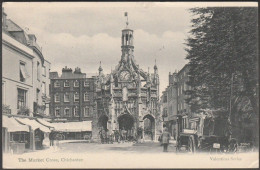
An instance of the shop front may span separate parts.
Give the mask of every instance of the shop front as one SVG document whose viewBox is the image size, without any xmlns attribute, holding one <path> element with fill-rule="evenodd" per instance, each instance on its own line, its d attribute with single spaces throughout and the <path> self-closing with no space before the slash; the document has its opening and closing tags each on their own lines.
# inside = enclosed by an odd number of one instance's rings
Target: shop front
<svg viewBox="0 0 260 170">
<path fill-rule="evenodd" d="M 50 128 L 47 127 L 39 123 L 34 119 L 24 118 L 16 117 L 15 119 L 21 124 L 26 125 L 30 127 L 30 136 L 29 134 L 30 148 L 32 150 L 39 149 L 43 149 L 43 141 L 48 134 L 49 132 L 50 134 Z"/>
<path fill-rule="evenodd" d="M 60 136 L 60 140 L 89 140 L 91 139 L 92 131 L 92 121 L 83 121 L 81 122 L 70 122 L 50 123 L 54 128 L 54 132 Z"/>
<path fill-rule="evenodd" d="M 23 153 L 28 149 L 30 148 L 30 133 L 29 135 L 30 130 L 29 127 L 18 122 L 12 117 L 4 116 L 3 114 L 2 119 L 3 119 L 2 138 L 2 146 L 3 152 L 8 153 L 8 152 L 15 153 Z"/>
</svg>

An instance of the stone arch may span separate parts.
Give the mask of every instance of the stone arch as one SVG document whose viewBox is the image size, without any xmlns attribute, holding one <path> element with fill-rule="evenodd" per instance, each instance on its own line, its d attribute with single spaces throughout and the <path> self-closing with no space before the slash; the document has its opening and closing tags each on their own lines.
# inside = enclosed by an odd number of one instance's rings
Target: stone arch
<svg viewBox="0 0 260 170">
<path fill-rule="evenodd" d="M 126 114 L 123 114 L 119 116 L 118 117 L 118 121 L 119 129 L 132 130 L 132 129 L 134 126 L 135 121 L 134 117 L 130 114 L 128 113 L 124 113 Z"/>
<path fill-rule="evenodd" d="M 101 127 L 105 130 L 109 129 L 108 128 L 107 123 L 109 118 L 108 117 L 106 114 L 103 114 L 99 116 L 98 121 L 98 125 L 101 129 Z"/>
<path fill-rule="evenodd" d="M 143 117 L 144 127 L 144 139 L 147 140 L 154 140 L 155 138 L 155 119 L 153 115 L 149 114 L 148 114 Z"/>
</svg>

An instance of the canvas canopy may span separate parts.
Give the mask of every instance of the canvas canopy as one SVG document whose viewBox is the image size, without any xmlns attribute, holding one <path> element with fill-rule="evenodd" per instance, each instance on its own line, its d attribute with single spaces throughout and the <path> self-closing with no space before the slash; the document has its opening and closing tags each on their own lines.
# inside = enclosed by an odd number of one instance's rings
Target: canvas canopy
<svg viewBox="0 0 260 170">
<path fill-rule="evenodd" d="M 36 121 L 37 120 L 31 119 L 33 120 L 26 118 L 15 118 L 18 122 L 22 122 L 21 123 L 26 125 L 31 126 L 32 129 L 35 130 L 39 128 L 41 131 L 46 132 L 50 132 L 50 129 L 45 126 L 44 126 Z"/>
<path fill-rule="evenodd" d="M 54 127 L 55 131 L 70 132 L 75 132 L 88 131 L 92 131 L 92 121 L 84 121 L 80 122 L 73 122 L 57 123 L 52 123 L 50 124 Z"/>
<path fill-rule="evenodd" d="M 53 125 L 49 122 L 43 119 L 38 119 L 37 117 L 37 121 L 41 124 L 50 128 L 54 128 L 54 125 Z"/>
<path fill-rule="evenodd" d="M 3 127 L 7 128 L 8 133 L 9 132 L 13 132 L 24 131 L 29 132 L 29 127 L 26 125 L 24 125 L 18 122 L 12 117 L 8 118 L 7 116 L 2 116 L 3 120 Z"/>
</svg>

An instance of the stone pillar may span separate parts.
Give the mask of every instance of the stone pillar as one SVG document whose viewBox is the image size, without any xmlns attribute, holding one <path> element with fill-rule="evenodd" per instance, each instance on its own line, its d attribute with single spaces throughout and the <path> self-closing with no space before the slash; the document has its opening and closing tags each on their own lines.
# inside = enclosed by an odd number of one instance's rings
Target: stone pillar
<svg viewBox="0 0 260 170">
<path fill-rule="evenodd" d="M 9 145 L 10 141 L 9 143 L 10 135 L 9 134 L 11 133 L 8 133 L 8 129 L 3 127 L 2 130 L 2 143 L 3 147 L 1 148 L 5 147 L 4 148 L 3 152 L 7 153 L 9 150 Z"/>
<path fill-rule="evenodd" d="M 95 105 L 93 109 L 93 113 L 92 128 L 92 139 L 94 142 L 98 142 L 100 139 L 99 140 L 99 135 L 98 120 L 98 113 L 97 108 L 97 104 L 95 101 Z"/>
<path fill-rule="evenodd" d="M 32 129 L 30 125 L 29 127 L 30 141 L 30 149 L 34 151 L 36 149 L 35 146 L 35 133 L 33 129 Z"/>
</svg>

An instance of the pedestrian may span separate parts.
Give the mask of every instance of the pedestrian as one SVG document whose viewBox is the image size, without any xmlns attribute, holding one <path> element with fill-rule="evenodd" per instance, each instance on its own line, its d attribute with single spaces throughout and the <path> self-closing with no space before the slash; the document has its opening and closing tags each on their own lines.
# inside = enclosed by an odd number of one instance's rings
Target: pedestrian
<svg viewBox="0 0 260 170">
<path fill-rule="evenodd" d="M 44 136 L 44 132 L 43 131 L 39 131 L 40 139 L 40 148 L 43 149 L 43 144 Z"/>
<path fill-rule="evenodd" d="M 106 135 L 106 143 L 109 144 L 110 140 L 110 134 L 108 129 L 107 128 Z"/>
<path fill-rule="evenodd" d="M 160 144 L 161 147 L 162 145 L 162 131 L 160 129 L 159 134 L 158 140 Z"/>
<path fill-rule="evenodd" d="M 173 131 L 173 135 L 175 141 L 176 139 L 176 129 L 174 128 Z"/>
<path fill-rule="evenodd" d="M 161 139 L 162 139 L 163 148 L 163 152 L 168 152 L 168 148 L 170 137 L 170 132 L 169 134 L 168 130 L 164 124 L 164 126 L 163 131 Z"/>
<path fill-rule="evenodd" d="M 114 134 L 113 130 L 110 134 L 110 143 L 113 144 L 114 140 Z"/>
<path fill-rule="evenodd" d="M 119 143 L 120 143 L 119 138 L 120 135 L 118 130 L 115 130 L 115 134 L 114 132 L 115 137 L 115 141 Z"/>
<path fill-rule="evenodd" d="M 100 138 L 101 140 L 101 144 L 105 143 L 104 142 L 104 140 L 102 132 L 102 127 L 99 132 Z"/>
<path fill-rule="evenodd" d="M 126 142 L 127 132 L 124 128 L 122 131 L 123 141 Z"/>
</svg>

